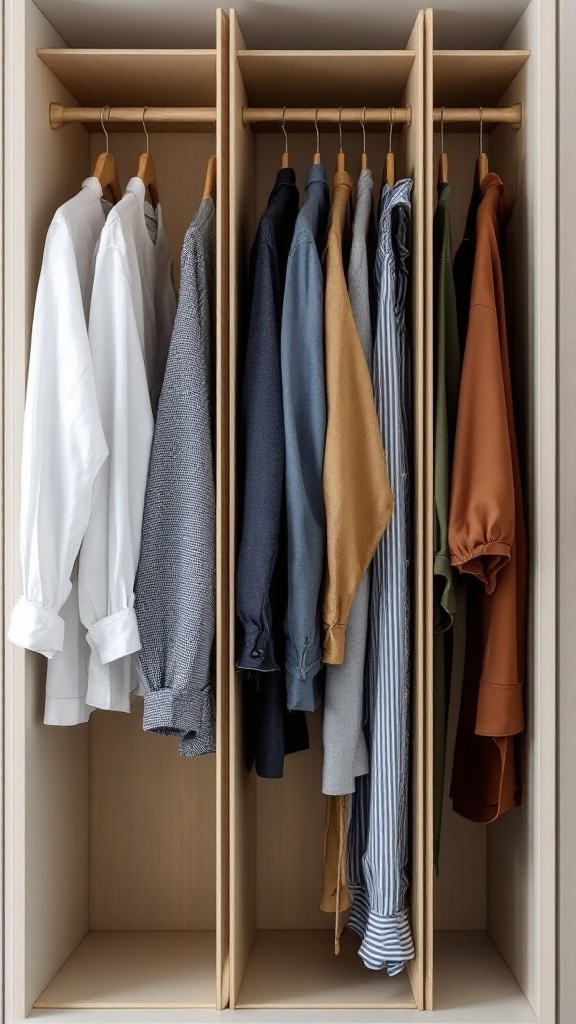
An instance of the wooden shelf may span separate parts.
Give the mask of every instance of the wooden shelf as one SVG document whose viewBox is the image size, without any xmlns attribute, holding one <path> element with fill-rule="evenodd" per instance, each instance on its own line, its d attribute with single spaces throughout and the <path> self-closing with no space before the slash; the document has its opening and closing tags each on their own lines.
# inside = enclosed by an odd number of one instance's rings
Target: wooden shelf
<svg viewBox="0 0 576 1024">
<path fill-rule="evenodd" d="M 250 106 L 372 106 L 377 107 L 399 105 L 415 58 L 414 50 L 398 51 L 273 51 L 239 50 L 237 56 Z"/>
<path fill-rule="evenodd" d="M 511 83 L 531 55 L 529 50 L 465 51 L 453 51 L 435 50 L 433 57 L 434 91 L 434 106 L 496 106 Z"/>
<path fill-rule="evenodd" d="M 358 954 L 359 938 L 347 928 L 342 937 L 340 955 L 335 957 L 333 933 L 332 929 L 304 930 L 258 930 L 250 955 L 237 1005 L 242 1008 L 306 1008 L 310 1009 L 393 1008 L 415 1008 L 415 1002 L 406 971 L 391 979 L 385 973 L 371 971 L 365 968 Z"/>
<path fill-rule="evenodd" d="M 216 50 L 61 49 L 38 49 L 38 56 L 82 106 L 101 106 L 105 104 L 113 106 L 216 106 Z"/>
<path fill-rule="evenodd" d="M 36 1008 L 109 1008 L 161 1008 L 216 1007 L 216 945 L 214 932 L 89 932 L 34 1004 Z"/>
</svg>

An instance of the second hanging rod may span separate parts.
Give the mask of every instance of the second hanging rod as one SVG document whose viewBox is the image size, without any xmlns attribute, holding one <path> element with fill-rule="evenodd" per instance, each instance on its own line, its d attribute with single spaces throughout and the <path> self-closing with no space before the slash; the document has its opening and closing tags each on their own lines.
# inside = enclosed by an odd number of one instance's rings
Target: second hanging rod
<svg viewBox="0 0 576 1024">
<path fill-rule="evenodd" d="M 382 108 L 366 107 L 323 107 L 297 108 L 293 107 L 279 108 L 264 108 L 244 107 L 242 112 L 243 124 L 264 123 L 292 122 L 309 123 L 352 123 L 357 124 L 362 121 L 366 124 L 378 124 L 387 123 L 391 121 L 396 124 L 410 124 L 412 113 L 411 107 L 391 107 Z"/>
</svg>

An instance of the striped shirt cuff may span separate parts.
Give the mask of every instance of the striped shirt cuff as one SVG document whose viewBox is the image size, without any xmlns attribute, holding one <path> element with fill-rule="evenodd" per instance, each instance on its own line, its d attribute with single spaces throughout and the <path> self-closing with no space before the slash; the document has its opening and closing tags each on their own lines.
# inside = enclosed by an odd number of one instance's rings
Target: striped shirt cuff
<svg viewBox="0 0 576 1024">
<path fill-rule="evenodd" d="M 354 892 L 353 901 L 348 924 L 362 939 L 359 954 L 367 968 L 374 970 L 386 969 L 389 976 L 397 975 L 406 967 L 406 962 L 414 958 L 414 947 L 411 932 L 408 909 L 404 909 L 394 916 L 384 916 L 370 909 L 366 895 Z"/>
</svg>

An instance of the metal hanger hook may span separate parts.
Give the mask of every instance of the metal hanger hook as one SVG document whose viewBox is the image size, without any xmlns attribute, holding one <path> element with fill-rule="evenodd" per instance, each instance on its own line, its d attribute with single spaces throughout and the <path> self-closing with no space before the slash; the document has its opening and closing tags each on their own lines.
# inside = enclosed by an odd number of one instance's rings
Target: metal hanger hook
<svg viewBox="0 0 576 1024">
<path fill-rule="evenodd" d="M 441 140 L 441 153 L 444 153 L 444 108 L 442 105 L 441 110 L 440 126 Z"/>
<path fill-rule="evenodd" d="M 285 114 L 286 108 L 284 105 L 283 112 L 283 117 L 281 126 L 285 136 L 285 151 L 288 155 L 288 137 L 287 132 L 285 126 Z"/>
<path fill-rule="evenodd" d="M 392 136 L 394 121 L 395 111 L 395 107 L 390 107 L 389 110 L 390 127 L 389 134 L 389 148 L 388 152 L 392 154 Z"/>
<path fill-rule="evenodd" d="M 316 148 L 316 153 L 320 153 L 319 137 L 318 118 L 318 113 L 319 109 L 317 106 L 316 110 L 315 119 L 316 143 L 317 143 Z"/>
<path fill-rule="evenodd" d="M 142 123 L 143 127 L 146 137 L 146 153 L 149 154 L 149 134 L 146 125 L 145 121 L 145 117 L 148 106 L 143 107 L 142 119 Z"/>
<path fill-rule="evenodd" d="M 106 143 L 106 153 L 109 154 L 109 140 L 108 133 L 104 125 L 104 111 L 108 109 L 108 121 L 109 121 L 111 106 L 104 106 L 101 110 L 101 122 L 102 130 L 105 135 Z"/>
<path fill-rule="evenodd" d="M 363 155 L 366 155 L 366 136 L 365 125 L 366 107 L 364 107 L 362 113 L 361 124 L 363 136 Z"/>
<path fill-rule="evenodd" d="M 342 124 L 341 120 L 342 114 L 342 107 L 339 108 L 339 119 L 338 123 L 339 129 L 339 151 L 341 155 L 343 153 L 342 130 Z"/>
<path fill-rule="evenodd" d="M 483 108 L 479 107 L 480 131 L 480 154 L 484 153 L 483 152 Z"/>
</svg>

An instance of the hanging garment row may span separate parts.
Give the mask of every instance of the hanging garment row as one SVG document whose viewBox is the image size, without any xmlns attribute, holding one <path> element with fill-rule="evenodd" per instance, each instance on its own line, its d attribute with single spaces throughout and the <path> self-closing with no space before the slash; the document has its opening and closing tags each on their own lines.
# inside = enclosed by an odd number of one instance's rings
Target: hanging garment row
<svg viewBox="0 0 576 1024">
<path fill-rule="evenodd" d="M 506 325 L 505 292 L 500 258 L 504 233 L 510 214 L 501 179 L 489 170 L 483 143 L 483 113 L 480 109 L 480 150 L 476 163 L 464 237 L 452 264 L 449 198 L 451 190 L 444 141 L 442 109 L 437 208 L 434 217 L 434 620 L 433 672 L 434 702 L 434 859 L 438 866 L 446 752 L 446 732 L 453 672 L 453 622 L 458 609 L 466 608 L 466 635 L 461 698 L 450 790 L 454 811 L 475 822 L 490 823 L 520 802 L 519 751 L 516 738 L 524 730 L 524 683 L 527 550 Z"/>
<path fill-rule="evenodd" d="M 215 749 L 212 654 L 215 626 L 215 509 L 213 451 L 213 350 L 215 261 L 215 158 L 209 160 L 202 202 L 183 242 L 179 302 L 172 281 L 172 258 L 163 223 L 156 172 L 146 128 L 146 109 L 141 113 L 147 148 L 123 195 L 109 146 L 103 107 L 100 118 L 107 146 L 79 193 L 57 210 L 48 233 L 34 311 L 23 442 L 21 536 L 24 592 L 13 612 L 9 636 L 13 642 L 43 654 L 48 658 L 45 724 L 72 725 L 85 722 L 94 708 L 129 712 L 132 694 L 144 695 L 144 729 L 180 736 L 182 754 L 196 754 Z"/>
<path fill-rule="evenodd" d="M 406 901 L 408 882 L 408 784 L 410 692 L 410 530 L 411 422 L 410 342 L 406 320 L 410 246 L 411 180 L 396 181 L 390 145 L 375 231 L 372 172 L 368 168 L 365 148 L 353 206 L 354 183 L 346 170 L 340 117 L 340 148 L 331 194 L 317 144 L 302 209 L 287 149 L 259 227 L 250 260 L 250 306 L 239 421 L 241 527 L 237 569 L 238 667 L 243 671 L 247 759 L 262 777 L 282 777 L 284 757 L 309 746 L 304 713 L 324 704 L 324 788 L 327 798 L 321 909 L 335 913 L 336 953 L 346 910 L 351 909 L 349 924 L 361 938 L 360 954 L 367 966 L 397 974 L 414 955 Z"/>
</svg>

